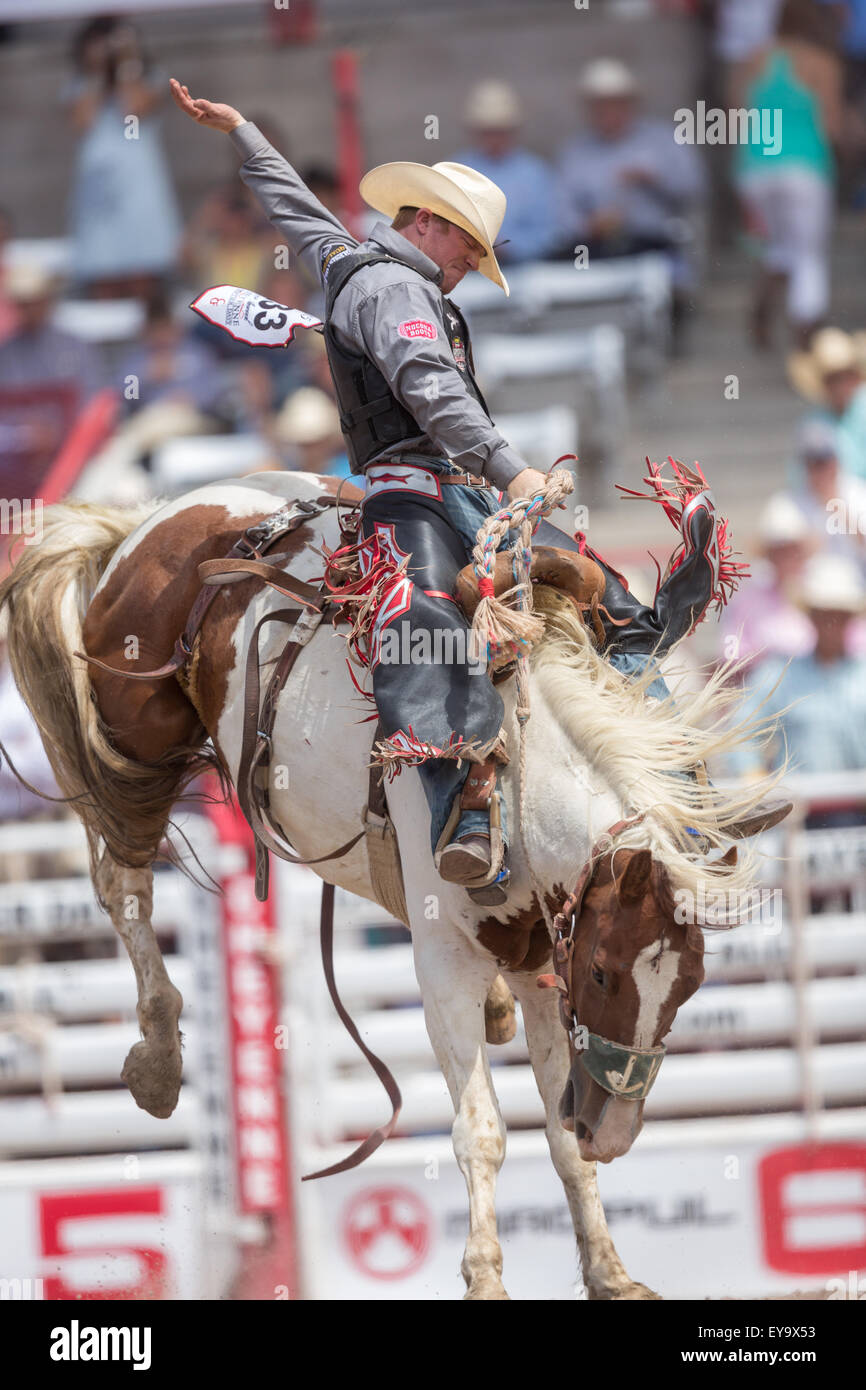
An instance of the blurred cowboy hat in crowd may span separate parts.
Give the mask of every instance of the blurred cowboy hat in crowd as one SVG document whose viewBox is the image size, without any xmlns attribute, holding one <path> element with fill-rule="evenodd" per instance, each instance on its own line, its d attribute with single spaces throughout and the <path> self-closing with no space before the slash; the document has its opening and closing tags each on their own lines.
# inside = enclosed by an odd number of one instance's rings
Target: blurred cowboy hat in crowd
<svg viewBox="0 0 866 1390">
<path fill-rule="evenodd" d="M 843 556 L 820 554 L 810 560 L 805 570 L 799 597 L 801 606 L 808 610 L 843 612 L 857 615 L 866 611 L 866 589 L 859 566 L 855 561 Z"/>
<path fill-rule="evenodd" d="M 827 400 L 826 379 L 838 373 L 852 371 L 866 375 L 866 333 L 849 334 L 837 328 L 829 327 L 820 330 L 814 335 L 808 349 L 794 353 L 788 359 L 789 378 L 797 391 L 808 400 L 814 403 L 823 403 Z"/>
<path fill-rule="evenodd" d="M 333 399 L 318 387 L 308 386 L 298 389 L 290 396 L 278 414 L 274 426 L 275 436 L 281 443 L 300 446 L 314 444 L 333 439 L 342 439 L 338 409 Z"/>
<path fill-rule="evenodd" d="M 514 89 L 507 84 L 496 80 L 481 82 L 471 93 L 464 114 L 465 123 L 474 129 L 488 130 L 512 129 L 520 124 L 522 116 L 521 106 Z"/>
<path fill-rule="evenodd" d="M 441 162 L 432 166 L 406 161 L 398 161 L 377 166 L 365 175 L 359 186 L 360 194 L 372 208 L 393 220 L 401 207 L 426 208 L 461 228 L 480 243 L 485 253 L 480 259 L 479 271 L 509 294 L 507 282 L 498 264 L 493 246 L 502 224 L 506 208 L 506 196 L 495 183 L 477 171 L 459 163 Z"/>
<path fill-rule="evenodd" d="M 582 97 L 592 99 L 620 98 L 634 96 L 638 88 L 637 80 L 633 72 L 620 60 L 604 58 L 589 63 L 580 74 L 578 81 L 578 92 Z"/>
<path fill-rule="evenodd" d="M 3 288 L 7 297 L 17 303 L 35 302 L 51 298 L 59 292 L 59 281 L 57 277 L 42 266 L 33 263 L 20 262 L 9 265 L 4 271 Z"/>
<path fill-rule="evenodd" d="M 810 538 L 810 528 L 806 517 L 790 496 L 780 492 L 771 496 L 760 513 L 757 531 L 757 540 L 759 553 L 764 554 L 779 547 L 795 544 L 806 544 Z"/>
</svg>

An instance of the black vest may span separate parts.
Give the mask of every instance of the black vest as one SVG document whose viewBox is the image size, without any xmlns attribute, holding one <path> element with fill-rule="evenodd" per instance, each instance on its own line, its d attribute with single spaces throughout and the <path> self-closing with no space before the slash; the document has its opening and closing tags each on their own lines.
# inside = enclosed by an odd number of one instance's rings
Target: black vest
<svg viewBox="0 0 866 1390">
<path fill-rule="evenodd" d="M 338 254 L 327 278 L 324 339 L 340 413 L 340 422 L 352 471 L 357 474 L 388 447 L 423 436 L 426 432 L 394 395 L 377 365 L 361 350 L 347 348 L 336 336 L 330 322 L 336 297 L 350 278 L 364 266 L 378 262 L 407 263 L 385 252 L 345 252 L 344 248 L 336 247 Z M 461 311 L 448 299 L 444 299 L 444 315 L 446 330 L 456 366 L 468 390 L 490 418 L 489 410 L 475 379 L 468 330 Z"/>
</svg>

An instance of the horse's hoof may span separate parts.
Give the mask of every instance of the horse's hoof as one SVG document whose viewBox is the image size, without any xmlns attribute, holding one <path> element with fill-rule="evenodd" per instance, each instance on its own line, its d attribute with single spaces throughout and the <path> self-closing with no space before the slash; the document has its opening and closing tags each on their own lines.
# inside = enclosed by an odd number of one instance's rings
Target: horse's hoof
<svg viewBox="0 0 866 1390">
<path fill-rule="evenodd" d="M 472 1290 L 468 1290 L 464 1296 L 463 1301 L 512 1301 L 502 1285 L 498 1284 L 494 1286 L 484 1285 Z"/>
<path fill-rule="evenodd" d="M 595 1291 L 588 1290 L 588 1301 L 663 1301 L 663 1297 L 642 1283 L 635 1281 L 628 1281 L 623 1284 L 599 1289 Z"/>
<path fill-rule="evenodd" d="M 168 1118 L 176 1107 L 181 1083 L 182 1067 L 180 1047 L 169 1050 L 157 1050 L 145 1041 L 140 1041 L 129 1051 L 120 1077 L 127 1086 L 137 1105 L 156 1118 Z"/>
</svg>

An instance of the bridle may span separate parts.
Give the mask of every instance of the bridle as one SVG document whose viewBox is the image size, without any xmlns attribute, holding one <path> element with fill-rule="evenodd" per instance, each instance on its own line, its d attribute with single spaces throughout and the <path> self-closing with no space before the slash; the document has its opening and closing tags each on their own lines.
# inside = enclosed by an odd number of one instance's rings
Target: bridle
<svg viewBox="0 0 866 1390">
<path fill-rule="evenodd" d="M 559 992 L 559 1013 L 568 1036 L 572 1059 L 572 1071 L 578 1065 L 610 1095 L 631 1100 L 644 1100 L 654 1083 L 666 1051 L 665 1047 L 641 1048 L 625 1045 L 586 1030 L 579 1024 L 573 994 L 573 959 L 577 924 L 581 914 L 584 897 L 600 858 L 609 851 L 613 837 L 626 828 L 638 823 L 645 817 L 643 813 L 615 823 L 597 839 L 573 889 L 554 918 L 554 974 L 539 975 L 537 983 L 540 988 L 556 988 Z"/>
</svg>

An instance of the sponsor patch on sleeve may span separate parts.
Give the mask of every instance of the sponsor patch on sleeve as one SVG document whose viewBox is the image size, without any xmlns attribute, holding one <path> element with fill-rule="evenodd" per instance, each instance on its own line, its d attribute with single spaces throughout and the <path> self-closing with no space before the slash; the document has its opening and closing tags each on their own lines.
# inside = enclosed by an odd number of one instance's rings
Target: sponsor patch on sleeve
<svg viewBox="0 0 866 1390">
<path fill-rule="evenodd" d="M 323 256 L 321 262 L 321 275 L 325 278 L 332 264 L 349 253 L 349 248 L 344 244 L 336 244 L 328 249 Z"/>
<path fill-rule="evenodd" d="M 438 335 L 438 330 L 432 322 L 422 319 L 415 319 L 410 321 L 405 321 L 398 326 L 398 333 L 402 336 L 409 339 L 435 339 Z"/>
</svg>

